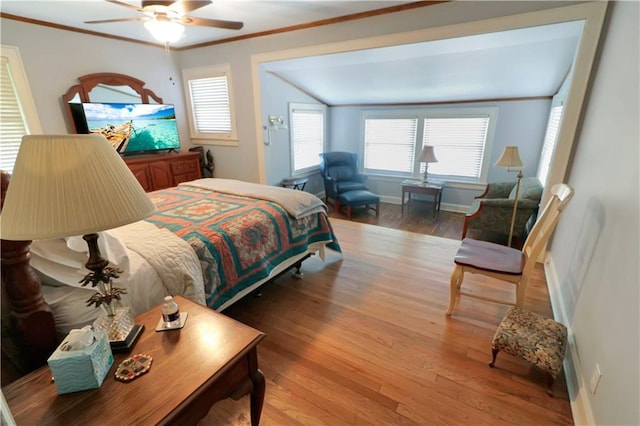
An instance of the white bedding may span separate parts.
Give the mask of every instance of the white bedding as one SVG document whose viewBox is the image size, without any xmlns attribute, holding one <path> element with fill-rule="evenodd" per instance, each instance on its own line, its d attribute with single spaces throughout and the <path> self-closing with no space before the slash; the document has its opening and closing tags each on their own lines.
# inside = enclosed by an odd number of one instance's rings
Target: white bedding
<svg viewBox="0 0 640 426">
<path fill-rule="evenodd" d="M 299 219 L 317 213 L 326 212 L 326 206 L 318 197 L 310 193 L 280 187 L 270 186 L 230 179 L 210 178 L 205 178 L 179 184 L 179 186 L 189 186 L 207 189 L 214 191 L 247 197 L 267 200 L 277 203 L 281 206 L 293 217 Z"/>
<path fill-rule="evenodd" d="M 125 271 L 114 282 L 115 286 L 127 289 L 127 294 L 122 297 L 122 306 L 128 306 L 135 316 L 162 302 L 165 295 L 181 294 L 201 304 L 205 304 L 202 271 L 200 262 L 188 243 L 166 230 L 158 228 L 148 222 L 138 222 L 108 231 L 106 236 L 101 234 L 101 239 L 111 240 L 111 248 L 107 248 L 101 243 L 101 251 L 106 259 L 110 253 L 117 259 L 114 264 Z M 101 311 L 93 307 L 87 307 L 86 302 L 96 290 L 90 286 L 82 287 L 79 281 L 89 272 L 83 267 L 89 255 L 85 252 L 76 251 L 82 246 L 62 239 L 35 241 L 31 247 L 32 255 L 31 264 L 37 271 L 43 283 L 43 293 L 45 300 L 52 308 L 59 333 L 66 334 L 70 330 L 91 323 Z M 115 241 L 121 241 L 120 246 Z"/>
<path fill-rule="evenodd" d="M 161 278 L 165 289 L 171 295 L 182 295 L 201 304 L 205 304 L 205 297 L 202 266 L 196 254 L 188 243 L 168 230 L 159 228 L 152 224 L 144 221 L 140 221 L 126 226 L 110 230 L 116 237 L 124 243 L 128 250 L 136 252 L 145 258 Z"/>
</svg>

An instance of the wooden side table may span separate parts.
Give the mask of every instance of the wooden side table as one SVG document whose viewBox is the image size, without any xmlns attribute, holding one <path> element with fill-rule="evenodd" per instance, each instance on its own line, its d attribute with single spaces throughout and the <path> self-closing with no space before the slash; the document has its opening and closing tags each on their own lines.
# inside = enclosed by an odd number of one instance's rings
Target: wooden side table
<svg viewBox="0 0 640 426">
<path fill-rule="evenodd" d="M 411 193 L 430 195 L 433 197 L 433 218 L 439 212 L 443 185 L 439 183 L 431 182 L 426 183 L 424 182 L 412 180 L 406 180 L 402 182 L 402 196 L 401 215 L 403 215 L 405 203 L 405 193 L 409 193 L 408 197 L 407 204 L 411 201 Z"/>
<path fill-rule="evenodd" d="M 238 398 L 250 393 L 251 424 L 258 426 L 265 393 L 265 380 L 257 361 L 257 346 L 265 334 L 210 309 L 179 296 L 175 296 L 182 312 L 189 312 L 183 329 L 158 332 L 154 331 L 161 316 L 160 305 L 136 317 L 136 323 L 145 325 L 145 330 L 130 354 L 116 354 L 114 363 L 100 388 L 58 396 L 49 366 L 44 366 L 2 389 L 17 425 L 44 424 L 62 425 L 71 424 L 94 425 L 154 424 L 195 424 L 208 413 L 215 402 L 230 397 Z M 115 380 L 114 373 L 121 361 L 134 354 L 145 354 L 153 357 L 151 370 L 128 383 Z"/>
</svg>

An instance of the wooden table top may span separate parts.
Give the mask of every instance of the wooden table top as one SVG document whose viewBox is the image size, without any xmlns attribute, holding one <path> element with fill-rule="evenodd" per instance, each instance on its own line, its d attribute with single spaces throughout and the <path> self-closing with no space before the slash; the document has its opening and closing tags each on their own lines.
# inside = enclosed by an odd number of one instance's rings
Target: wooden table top
<svg viewBox="0 0 640 426">
<path fill-rule="evenodd" d="M 180 296 L 175 296 L 182 312 L 189 312 L 183 329 L 155 332 L 161 314 L 159 305 L 136 317 L 136 323 L 145 325 L 144 331 L 130 354 L 114 354 L 114 363 L 100 388 L 62 395 L 58 395 L 49 367 L 45 366 L 2 389 L 17 424 L 48 424 L 57 425 L 80 424 L 156 424 L 172 412 L 187 405 L 205 382 L 209 383 L 219 377 L 239 359 L 244 356 L 264 338 L 263 333 Z M 150 355 L 153 359 L 150 371 L 129 382 L 119 382 L 113 376 L 119 363 L 131 355 L 140 354 Z"/>
</svg>

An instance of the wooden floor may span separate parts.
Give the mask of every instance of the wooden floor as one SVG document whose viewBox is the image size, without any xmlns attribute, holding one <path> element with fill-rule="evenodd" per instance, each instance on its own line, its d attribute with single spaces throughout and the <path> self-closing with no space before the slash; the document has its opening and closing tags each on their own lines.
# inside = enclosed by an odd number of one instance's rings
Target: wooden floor
<svg viewBox="0 0 640 426">
<path fill-rule="evenodd" d="M 423 425 L 427 424 L 486 425 L 513 424 L 523 425 L 573 424 L 564 378 L 559 378 L 554 387 L 555 398 L 546 395 L 546 375 L 509 354 L 499 354 L 495 369 L 488 367 L 491 356 L 490 343 L 496 328 L 508 307 L 463 297 L 450 319 L 444 315 L 449 295 L 448 283 L 454 254 L 460 241 L 361 223 L 376 219 L 373 215 L 352 221 L 342 220 L 333 215 L 332 223 L 343 252 L 342 256 L 328 250 L 324 262 L 315 255 L 303 264 L 304 278 L 296 279 L 287 274 L 265 287 L 261 297 L 249 297 L 226 310 L 226 314 L 268 334 L 258 348 L 259 364 L 266 377 L 267 385 L 261 425 Z M 246 396 L 238 401 L 226 400 L 215 404 L 201 425 L 249 425 L 249 402 Z M 528 288 L 525 308 L 546 316 L 552 316 L 543 271 L 539 266 Z M 424 217 L 425 225 L 416 226 L 417 230 L 434 229 L 458 239 L 463 216 L 441 211 L 438 222 Z M 485 278 L 472 276 L 465 280 L 465 287 L 501 295 L 511 294 L 511 288 Z M 378 223 L 403 223 L 395 214 L 393 205 L 384 205 Z"/>
<path fill-rule="evenodd" d="M 381 203 L 379 217 L 375 216 L 374 212 L 354 208 L 351 221 L 382 226 L 395 229 L 455 239 L 460 239 L 464 220 L 464 214 L 441 211 L 434 218 L 433 213 L 433 204 L 429 202 L 413 201 L 409 206 L 405 205 L 404 214 L 401 214 L 401 208 L 400 204 Z M 339 213 L 330 208 L 329 215 L 333 218 L 347 219 L 343 211 Z"/>
</svg>

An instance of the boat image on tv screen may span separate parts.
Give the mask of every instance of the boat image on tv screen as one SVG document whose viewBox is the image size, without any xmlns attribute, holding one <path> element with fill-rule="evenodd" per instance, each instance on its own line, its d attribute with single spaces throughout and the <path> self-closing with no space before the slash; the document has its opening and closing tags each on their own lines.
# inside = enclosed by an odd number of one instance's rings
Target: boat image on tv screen
<svg viewBox="0 0 640 426">
<path fill-rule="evenodd" d="M 180 147 L 179 137 L 173 105 L 159 104 L 94 103 L 82 103 L 83 109 L 89 133 L 95 133 L 102 134 L 108 140 L 118 152 L 123 154 L 127 153 L 175 149 Z"/>
</svg>

